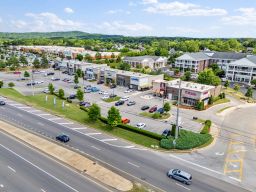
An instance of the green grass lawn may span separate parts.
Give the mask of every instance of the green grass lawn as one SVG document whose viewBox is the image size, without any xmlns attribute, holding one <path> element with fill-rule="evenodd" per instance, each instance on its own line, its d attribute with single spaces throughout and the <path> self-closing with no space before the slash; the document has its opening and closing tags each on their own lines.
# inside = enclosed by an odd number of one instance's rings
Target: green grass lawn
<svg viewBox="0 0 256 192">
<path fill-rule="evenodd" d="M 103 101 L 108 102 L 111 103 L 109 102 L 114 102 L 120 100 L 120 97 L 116 96 L 116 97 L 105 99 Z"/>
<path fill-rule="evenodd" d="M 195 121 L 193 118 L 193 121 L 200 123 L 205 123 L 205 120 L 203 119 L 197 118 L 199 119 L 195 119 Z"/>
<path fill-rule="evenodd" d="M 6 88 L 6 89 L 0 88 L 0 95 L 5 96 L 18 102 L 26 104 L 43 110 L 68 119 L 79 122 L 79 123 L 87 125 L 94 128 L 121 138 L 128 140 L 137 144 L 142 145 L 146 147 L 150 147 L 152 145 L 159 145 L 159 140 L 155 139 L 133 132 L 124 129 L 118 128 L 113 128 L 99 121 L 95 122 L 91 122 L 88 117 L 87 113 L 79 108 L 77 104 L 69 103 L 65 101 L 60 99 L 56 97 L 56 103 L 55 107 L 53 103 L 54 95 L 48 95 L 48 100 L 46 103 L 45 99 L 46 95 L 42 94 L 33 96 L 25 96 L 21 94 L 15 90 Z M 65 102 L 65 106 L 66 107 L 62 108 L 62 102 Z"/>
<path fill-rule="evenodd" d="M 229 108 L 234 107 L 232 106 L 229 106 L 225 107 L 217 111 L 217 113 L 220 113 Z"/>
<path fill-rule="evenodd" d="M 230 102 L 230 99 L 226 98 L 222 98 L 224 99 L 220 99 L 214 102 L 213 105 L 213 106 L 216 105 Z"/>
<path fill-rule="evenodd" d="M 140 115 L 151 118 L 155 118 L 153 117 L 154 113 L 145 112 L 141 112 Z M 170 115 L 169 113 L 165 113 L 159 116 L 161 117 L 157 118 L 155 119 L 167 119 L 171 116 Z"/>
</svg>

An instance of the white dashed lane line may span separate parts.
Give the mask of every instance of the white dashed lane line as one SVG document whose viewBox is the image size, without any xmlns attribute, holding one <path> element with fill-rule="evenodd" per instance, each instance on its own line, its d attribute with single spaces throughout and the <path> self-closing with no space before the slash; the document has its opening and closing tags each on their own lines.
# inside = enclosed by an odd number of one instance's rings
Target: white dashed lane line
<svg viewBox="0 0 256 192">
<path fill-rule="evenodd" d="M 127 163 L 137 168 L 141 167 L 137 165 L 130 162 Z"/>
<path fill-rule="evenodd" d="M 12 172 L 16 173 L 16 170 L 9 166 L 8 167 Z"/>
<path fill-rule="evenodd" d="M 88 128 L 83 127 L 79 127 L 77 128 L 72 128 L 70 129 L 77 130 L 84 130 Z"/>
<path fill-rule="evenodd" d="M 101 139 L 100 141 L 104 142 L 111 141 L 116 141 L 118 139 L 114 138 L 112 139 Z"/>
<path fill-rule="evenodd" d="M 63 123 L 57 123 L 60 125 L 66 125 L 73 124 L 75 123 L 69 122 L 65 122 Z"/>
<path fill-rule="evenodd" d="M 42 116 L 48 116 L 52 114 L 43 113 L 45 114 L 37 114 L 35 115 Z"/>
<path fill-rule="evenodd" d="M 99 135 L 103 133 L 88 133 L 84 135 L 90 136 L 93 135 Z"/>
<path fill-rule="evenodd" d="M 90 146 L 93 148 L 97 150 L 102 150 L 94 146 Z"/>
<path fill-rule="evenodd" d="M 182 185 L 178 183 L 175 184 L 185 189 L 190 191 L 191 189 Z"/>
<path fill-rule="evenodd" d="M 47 120 L 50 120 L 48 121 L 60 120 L 62 118 L 51 118 Z"/>
<path fill-rule="evenodd" d="M 42 192 L 46 192 L 47 191 L 41 188 L 41 190 Z"/>
</svg>

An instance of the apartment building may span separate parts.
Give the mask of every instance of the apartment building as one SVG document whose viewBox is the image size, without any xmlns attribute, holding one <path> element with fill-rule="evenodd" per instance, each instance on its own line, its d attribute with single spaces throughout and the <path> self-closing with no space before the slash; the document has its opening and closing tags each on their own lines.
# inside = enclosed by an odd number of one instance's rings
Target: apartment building
<svg viewBox="0 0 256 192">
<path fill-rule="evenodd" d="M 239 82 L 243 83 L 250 84 L 251 80 L 256 78 L 256 56 L 249 56 L 245 58 L 243 58 L 241 59 L 228 64 L 227 66 L 226 73 L 226 78 L 231 81 L 234 82 Z"/>
<path fill-rule="evenodd" d="M 123 60 L 124 63 L 128 63 L 131 67 L 131 68 L 135 68 L 148 67 L 154 70 L 156 70 L 165 67 L 167 64 L 167 57 L 155 56 L 149 56 L 145 55 L 147 56 L 128 57 L 124 57 Z"/>
</svg>

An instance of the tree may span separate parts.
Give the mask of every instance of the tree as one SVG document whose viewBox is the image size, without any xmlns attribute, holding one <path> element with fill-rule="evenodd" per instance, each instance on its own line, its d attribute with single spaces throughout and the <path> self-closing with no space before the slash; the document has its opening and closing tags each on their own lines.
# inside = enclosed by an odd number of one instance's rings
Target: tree
<svg viewBox="0 0 256 192">
<path fill-rule="evenodd" d="M 113 108 L 112 106 L 108 112 L 107 120 L 109 125 L 112 127 L 116 127 L 120 122 L 121 124 L 121 116 L 119 110 L 117 109 L 113 106 Z"/>
<path fill-rule="evenodd" d="M 59 89 L 58 94 L 58 95 L 62 100 L 64 98 L 65 94 L 63 89 Z"/>
<path fill-rule="evenodd" d="M 2 81 L 0 81 L 0 88 L 2 88 L 4 84 L 4 82 Z"/>
<path fill-rule="evenodd" d="M 85 56 L 85 60 L 88 61 L 92 61 L 92 56 L 91 58 L 90 54 L 86 54 Z"/>
<path fill-rule="evenodd" d="M 20 56 L 19 60 L 21 61 L 19 62 L 23 64 L 23 66 L 27 66 L 28 64 L 28 62 L 25 56 L 23 54 L 22 56 Z"/>
<path fill-rule="evenodd" d="M 177 75 L 179 74 L 180 70 L 179 69 L 175 69 L 174 74 Z"/>
<path fill-rule="evenodd" d="M 191 79 L 191 72 L 190 71 L 186 71 L 184 74 L 183 79 L 185 81 L 190 81 Z"/>
<path fill-rule="evenodd" d="M 212 105 L 214 101 L 213 96 L 210 96 L 209 101 L 208 99 L 208 104 L 211 105 Z"/>
<path fill-rule="evenodd" d="M 102 55 L 101 57 L 101 53 L 97 52 L 95 55 L 95 57 L 97 60 L 101 59 Z"/>
<path fill-rule="evenodd" d="M 240 85 L 239 84 L 235 84 L 234 89 L 235 91 L 239 91 L 240 89 Z"/>
<path fill-rule="evenodd" d="M 131 68 L 130 64 L 122 62 L 119 66 L 120 71 L 121 70 L 130 71 Z"/>
<path fill-rule="evenodd" d="M 251 80 L 251 84 L 255 86 L 256 88 L 256 79 L 252 79 L 254 80 Z"/>
<path fill-rule="evenodd" d="M 74 79 L 74 83 L 77 84 L 79 83 L 78 75 L 76 74 L 75 73 Z"/>
<path fill-rule="evenodd" d="M 77 77 L 82 77 L 82 71 L 79 67 L 76 71 L 76 74 L 79 76 Z"/>
<path fill-rule="evenodd" d="M 171 109 L 170 103 L 168 102 L 164 103 L 164 104 L 163 108 L 166 113 L 170 111 Z"/>
<path fill-rule="evenodd" d="M 100 107 L 96 104 L 92 104 L 92 105 L 89 109 L 88 114 L 89 118 L 91 121 L 95 121 L 101 116 L 101 112 Z"/>
<path fill-rule="evenodd" d="M 24 77 L 30 77 L 30 75 L 28 71 L 25 71 L 24 73 Z"/>
<path fill-rule="evenodd" d="M 40 61 L 37 59 L 39 58 L 35 58 L 33 62 L 34 63 L 32 63 L 34 68 L 40 68 L 41 64 L 40 66 Z"/>
<path fill-rule="evenodd" d="M 221 84 L 221 80 L 218 76 L 217 77 L 214 73 L 212 69 L 205 69 L 205 70 L 199 73 L 198 77 L 197 82 L 202 84 L 211 85 L 217 86 Z"/>
<path fill-rule="evenodd" d="M 76 56 L 76 58 L 77 60 L 82 61 L 83 59 L 83 55 L 79 54 Z"/>
<path fill-rule="evenodd" d="M 248 87 L 247 91 L 245 95 L 246 97 L 251 98 L 252 98 L 253 94 L 253 91 L 251 87 Z"/>
<path fill-rule="evenodd" d="M 230 83 L 227 79 L 224 84 L 225 89 L 226 88 L 230 86 Z"/>
<path fill-rule="evenodd" d="M 78 100 L 81 101 L 84 99 L 84 92 L 80 89 L 78 89 L 76 95 Z"/>
<path fill-rule="evenodd" d="M 50 83 L 49 82 L 48 87 L 50 94 L 53 94 L 55 89 L 52 83 Z"/>
<path fill-rule="evenodd" d="M 15 70 L 16 70 L 16 68 L 20 67 L 19 62 L 17 58 L 18 57 L 13 56 L 7 61 L 7 65 L 10 66 Z"/>
<path fill-rule="evenodd" d="M 8 87 L 12 88 L 13 87 L 16 85 L 12 82 L 9 82 L 8 85 Z"/>
<path fill-rule="evenodd" d="M 44 68 L 48 68 L 49 66 L 49 62 L 46 56 L 44 55 L 43 54 L 41 61 L 41 67 Z"/>
</svg>

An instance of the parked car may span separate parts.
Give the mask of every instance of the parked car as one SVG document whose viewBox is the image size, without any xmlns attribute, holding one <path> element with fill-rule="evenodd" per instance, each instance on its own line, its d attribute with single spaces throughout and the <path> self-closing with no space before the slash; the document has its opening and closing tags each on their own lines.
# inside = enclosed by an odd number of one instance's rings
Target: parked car
<svg viewBox="0 0 256 192">
<path fill-rule="evenodd" d="M 164 109 L 163 108 L 159 108 L 157 111 L 158 113 L 163 114 L 164 113 Z"/>
<path fill-rule="evenodd" d="M 188 185 L 190 185 L 192 182 L 192 175 L 184 171 L 177 169 L 172 169 L 167 172 L 167 176 L 174 179 L 182 182 Z"/>
<path fill-rule="evenodd" d="M 35 81 L 35 84 L 43 84 L 45 82 L 43 81 Z"/>
<path fill-rule="evenodd" d="M 51 80 L 54 81 L 59 81 L 60 79 L 61 78 L 52 77 Z"/>
<path fill-rule="evenodd" d="M 142 129 L 146 127 L 146 124 L 144 123 L 140 123 L 136 124 L 136 127 L 140 129 Z"/>
<path fill-rule="evenodd" d="M 28 86 L 36 85 L 36 83 L 35 82 L 31 82 L 26 84 Z"/>
<path fill-rule="evenodd" d="M 72 95 L 68 96 L 68 99 L 75 99 L 76 97 L 76 95 L 74 94 L 70 94 Z"/>
<path fill-rule="evenodd" d="M 142 105 L 141 110 L 143 110 L 143 111 L 148 109 L 151 108 L 147 105 L 143 106 Z"/>
<path fill-rule="evenodd" d="M 124 104 L 124 101 L 120 100 L 116 102 L 115 105 L 115 106 L 119 106 Z"/>
<path fill-rule="evenodd" d="M 91 103 L 90 102 L 82 101 L 78 103 L 80 104 L 78 105 L 82 106 L 86 107 L 86 108 L 91 106 Z"/>
<path fill-rule="evenodd" d="M 49 93 L 49 91 L 50 93 L 49 88 L 45 88 L 43 91 L 43 93 Z"/>
<path fill-rule="evenodd" d="M 56 74 L 53 72 L 48 72 L 47 74 L 46 72 L 44 76 L 50 76 Z"/>
<path fill-rule="evenodd" d="M 99 94 L 106 95 L 110 94 L 109 93 L 105 91 L 99 91 Z"/>
<path fill-rule="evenodd" d="M 91 91 L 94 92 L 96 92 L 101 91 L 96 87 L 91 87 Z"/>
<path fill-rule="evenodd" d="M 82 87 L 80 85 L 76 85 L 75 84 L 74 89 L 80 89 Z"/>
<path fill-rule="evenodd" d="M 122 101 L 128 101 L 129 100 L 129 96 L 125 96 L 120 99 Z"/>
<path fill-rule="evenodd" d="M 127 106 L 131 106 L 136 104 L 136 102 L 134 101 L 129 101 L 127 104 Z"/>
<path fill-rule="evenodd" d="M 166 129 L 162 132 L 162 136 L 170 136 L 171 134 L 171 133 L 170 129 Z"/>
<path fill-rule="evenodd" d="M 13 72 L 13 74 L 21 74 L 21 72 L 20 71 L 17 71 Z"/>
<path fill-rule="evenodd" d="M 17 81 L 24 81 L 29 79 L 23 78 L 18 78 Z"/>
<path fill-rule="evenodd" d="M 65 74 L 68 74 L 68 71 L 64 71 L 61 73 Z"/>
<path fill-rule="evenodd" d="M 104 100 L 106 99 L 109 99 L 110 98 L 109 95 L 104 95 L 104 96 L 100 98 Z"/>
<path fill-rule="evenodd" d="M 84 89 L 84 93 L 91 93 L 92 92 L 91 89 Z"/>
<path fill-rule="evenodd" d="M 117 97 L 117 95 L 115 94 L 110 94 L 109 97 L 112 98 Z"/>
<path fill-rule="evenodd" d="M 6 104 L 4 100 L 3 102 L 1 99 L 0 104 L 1 106 Z"/>
<path fill-rule="evenodd" d="M 98 81 L 97 84 L 104 84 L 104 81 Z"/>
<path fill-rule="evenodd" d="M 65 78 L 61 81 L 67 82 L 71 80 L 69 78 Z"/>
<path fill-rule="evenodd" d="M 123 92 L 125 93 L 129 93 L 135 91 L 132 89 L 127 89 L 127 90 Z"/>
<path fill-rule="evenodd" d="M 70 79 L 66 82 L 69 83 L 74 83 L 74 81 Z"/>
<path fill-rule="evenodd" d="M 127 118 L 122 118 L 121 122 L 124 124 L 126 124 L 130 123 L 130 120 Z"/>
<path fill-rule="evenodd" d="M 151 113 L 155 113 L 153 112 L 157 111 L 157 106 L 152 106 L 154 107 L 151 107 L 149 111 Z"/>
<path fill-rule="evenodd" d="M 70 140 L 69 136 L 64 134 L 59 134 L 61 135 L 56 136 L 56 140 L 66 143 L 67 142 Z"/>
<path fill-rule="evenodd" d="M 111 84 L 110 87 L 112 89 L 117 87 L 116 84 Z"/>
</svg>

